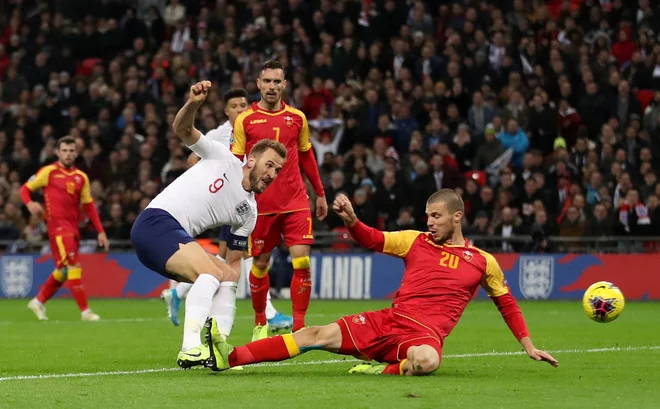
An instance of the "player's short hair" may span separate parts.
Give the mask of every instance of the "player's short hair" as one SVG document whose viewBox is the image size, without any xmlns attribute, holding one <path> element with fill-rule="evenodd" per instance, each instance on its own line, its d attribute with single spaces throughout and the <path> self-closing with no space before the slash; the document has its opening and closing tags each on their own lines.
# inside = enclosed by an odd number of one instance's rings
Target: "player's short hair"
<svg viewBox="0 0 660 409">
<path fill-rule="evenodd" d="M 269 139 L 262 139 L 254 145 L 249 154 L 251 156 L 259 157 L 259 156 L 269 149 L 274 150 L 282 159 L 286 160 L 287 156 L 287 150 L 284 145 L 279 142 Z"/>
<path fill-rule="evenodd" d="M 438 202 L 444 203 L 447 207 L 448 211 L 452 214 L 458 212 L 464 212 L 464 203 L 461 197 L 455 190 L 451 189 L 441 189 L 430 196 L 428 200 L 427 199 L 427 204 L 440 203 Z"/>
<path fill-rule="evenodd" d="M 284 67 L 280 61 L 278 60 L 272 59 L 266 61 L 262 64 L 261 69 L 259 73 L 259 77 L 261 77 L 261 75 L 264 70 L 273 69 L 281 69 L 286 77 L 286 73 Z"/>
<path fill-rule="evenodd" d="M 65 145 L 76 144 L 76 143 L 75 139 L 71 136 L 65 136 L 58 139 L 56 144 L 56 148 L 59 149 L 61 145 Z"/>
<path fill-rule="evenodd" d="M 248 99 L 248 95 L 247 91 L 243 88 L 233 88 L 226 91 L 223 95 L 223 101 L 226 106 L 230 100 L 234 98 L 243 98 Z"/>
</svg>

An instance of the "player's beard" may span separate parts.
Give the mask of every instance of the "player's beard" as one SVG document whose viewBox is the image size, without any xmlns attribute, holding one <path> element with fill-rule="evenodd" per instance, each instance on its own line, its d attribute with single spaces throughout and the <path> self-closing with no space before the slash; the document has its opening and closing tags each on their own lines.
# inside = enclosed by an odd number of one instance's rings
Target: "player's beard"
<svg viewBox="0 0 660 409">
<path fill-rule="evenodd" d="M 262 97 L 268 104 L 273 105 L 277 104 L 279 102 L 280 98 L 277 91 L 272 91 L 272 92 L 267 90 L 262 93 Z"/>
<path fill-rule="evenodd" d="M 252 191 L 256 193 L 263 193 L 263 192 L 268 185 L 264 182 L 264 186 L 262 189 L 260 183 L 263 179 L 259 177 L 256 172 L 256 168 L 253 168 L 250 172 L 249 176 L 249 180 L 251 188 Z"/>
</svg>

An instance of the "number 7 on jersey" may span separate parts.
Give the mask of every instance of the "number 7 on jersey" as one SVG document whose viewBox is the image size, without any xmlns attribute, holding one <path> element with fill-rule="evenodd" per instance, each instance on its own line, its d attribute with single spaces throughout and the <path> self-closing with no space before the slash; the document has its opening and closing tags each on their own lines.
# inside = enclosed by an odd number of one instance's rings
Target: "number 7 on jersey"
<svg viewBox="0 0 660 409">
<path fill-rule="evenodd" d="M 280 134 L 280 127 L 275 127 L 271 128 L 275 131 L 275 140 L 279 142 Z"/>
</svg>

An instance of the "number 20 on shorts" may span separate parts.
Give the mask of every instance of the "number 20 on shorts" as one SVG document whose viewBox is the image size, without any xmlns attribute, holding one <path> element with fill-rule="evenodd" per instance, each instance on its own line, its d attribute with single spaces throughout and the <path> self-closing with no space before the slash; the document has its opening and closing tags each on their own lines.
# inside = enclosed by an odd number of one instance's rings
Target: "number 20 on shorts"
<svg viewBox="0 0 660 409">
<path fill-rule="evenodd" d="M 441 253 L 440 266 L 445 267 L 452 269 L 456 269 L 458 267 L 459 261 L 459 257 L 453 254 L 443 251 Z"/>
</svg>

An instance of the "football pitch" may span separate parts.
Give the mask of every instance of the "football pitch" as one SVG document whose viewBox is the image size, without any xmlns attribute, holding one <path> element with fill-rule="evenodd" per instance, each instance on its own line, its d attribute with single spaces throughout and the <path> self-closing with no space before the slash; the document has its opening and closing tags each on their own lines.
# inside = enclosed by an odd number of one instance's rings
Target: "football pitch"
<svg viewBox="0 0 660 409">
<path fill-rule="evenodd" d="M 104 318 L 102 322 L 81 322 L 73 300 L 57 300 L 47 303 L 50 322 L 38 322 L 26 307 L 27 300 L 0 300 L 0 335 L 0 408 L 180 408 L 185 407 L 258 408 L 491 408 L 580 408 L 605 405 L 620 408 L 660 408 L 660 303 L 630 302 L 618 320 L 608 324 L 592 323 L 583 312 L 580 302 L 520 302 L 536 347 L 552 352 L 561 364 L 558 368 L 531 360 L 524 355 L 493 304 L 487 301 L 472 302 L 454 332 L 445 340 L 443 364 L 434 375 L 422 378 L 383 376 L 348 375 L 347 371 L 355 362 L 353 358 L 316 351 L 286 362 L 249 366 L 242 371 L 211 372 L 205 369 L 179 370 L 175 363 L 182 336 L 181 327 L 173 327 L 164 316 L 164 306 L 160 300 L 92 300 L 91 307 Z M 388 301 L 312 301 L 308 324 L 330 323 L 342 315 L 387 307 Z M 239 301 L 236 321 L 230 343 L 241 344 L 249 340 L 253 324 L 250 302 Z M 275 305 L 285 312 L 291 308 L 288 301 L 276 301 Z"/>
</svg>

